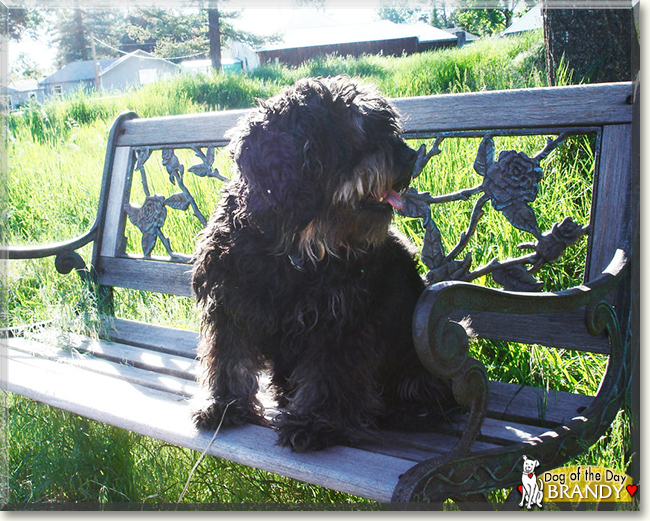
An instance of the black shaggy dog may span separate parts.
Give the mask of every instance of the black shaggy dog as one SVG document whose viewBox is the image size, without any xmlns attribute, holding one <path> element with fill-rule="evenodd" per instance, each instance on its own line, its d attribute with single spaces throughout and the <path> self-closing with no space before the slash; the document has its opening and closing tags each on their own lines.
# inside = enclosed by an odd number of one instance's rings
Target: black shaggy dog
<svg viewBox="0 0 650 521">
<path fill-rule="evenodd" d="M 417 154 L 404 143 L 396 110 L 374 91 L 344 78 L 302 80 L 257 108 L 234 128 L 230 147 L 237 169 L 196 248 L 193 287 L 201 310 L 204 338 L 199 348 L 209 400 L 193 413 L 198 427 L 215 428 L 220 424 L 265 423 L 262 406 L 256 399 L 259 371 L 269 368 L 272 373 L 271 382 L 282 412 L 273 420 L 281 443 L 299 452 L 362 440 L 379 425 L 398 426 L 438 421 L 443 411 L 455 405 L 449 383 L 435 379 L 422 367 L 412 344 L 411 324 L 414 307 L 424 285 L 417 271 L 411 246 L 390 227 L 394 208 L 401 205 L 399 193 L 409 187 Z"/>
</svg>

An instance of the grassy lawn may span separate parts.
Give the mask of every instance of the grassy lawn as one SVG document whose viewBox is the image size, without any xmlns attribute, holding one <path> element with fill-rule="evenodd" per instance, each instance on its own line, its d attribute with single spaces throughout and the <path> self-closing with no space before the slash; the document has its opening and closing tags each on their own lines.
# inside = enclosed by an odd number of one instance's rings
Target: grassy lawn
<svg viewBox="0 0 650 521">
<path fill-rule="evenodd" d="M 87 98 L 81 94 L 12 114 L 9 119 L 8 170 L 3 188 L 5 204 L 0 217 L 0 238 L 7 244 L 36 244 L 72 238 L 86 231 L 95 219 L 108 130 L 114 118 L 123 110 L 133 110 L 143 117 L 248 107 L 304 76 L 346 74 L 375 84 L 384 95 L 393 97 L 545 86 L 543 43 L 539 32 L 521 37 L 482 41 L 465 47 L 398 58 L 368 56 L 356 59 L 333 57 L 314 60 L 295 68 L 268 65 L 246 75 L 215 75 L 175 78 L 115 97 Z M 186 503 L 359 503 L 358 508 L 375 508 L 372 502 L 209 457 L 191 472 L 200 454 L 81 418 L 7 393 L 4 398 L 6 499 L 16 506 L 50 502 L 111 503 L 173 503 L 181 500 Z M 86 331 L 97 326 L 99 319 L 93 295 L 88 293 L 76 275 L 61 276 L 55 271 L 53 259 L 8 262 L 2 287 L 4 300 L 3 321 L 9 327 L 54 318 L 56 324 L 70 330 Z M 471 344 L 472 354 L 484 362 L 492 379 L 595 395 L 606 364 L 605 357 L 540 347 L 482 341 Z M 588 223 L 594 143 L 588 138 L 573 138 L 541 163 L 545 173 L 534 208 L 543 231 L 569 214 L 580 224 Z M 434 158 L 416 182 L 417 189 L 440 195 L 479 184 L 480 176 L 472 169 L 479 139 L 456 139 L 443 142 L 444 153 Z M 116 291 L 116 314 L 123 317 L 194 330 L 199 326 L 192 300 L 121 289 Z M 519 255 L 517 245 L 532 238 L 508 225 L 500 213 L 488 207 L 471 248 L 474 267 L 493 259 Z M 608 432 L 589 452 L 569 464 L 598 465 L 626 471 L 630 421 L 622 411 Z M 587 248 L 585 238 L 559 261 L 537 275 L 546 281 L 544 290 L 557 290 L 579 284 Z M 465 204 L 436 209 L 434 217 L 449 251 L 467 225 L 473 200 Z M 512 148 L 532 156 L 544 147 L 545 137 L 497 139 L 497 151 Z M 164 230 L 174 244 L 191 253 L 197 228 L 173 226 Z M 396 224 L 417 243 L 422 244 L 423 230 L 420 221 L 399 217 Z M 197 200 L 205 215 L 209 214 L 218 195 L 219 183 L 210 190 L 198 190 Z M 137 249 L 139 237 L 132 229 L 128 235 L 130 246 Z M 227 157 L 219 157 L 219 170 L 228 173 Z M 90 260 L 91 244 L 80 251 L 86 262 Z M 161 170 L 159 186 L 168 190 Z M 492 497 L 499 500 L 506 492 L 496 491 Z M 489 276 L 476 282 L 491 285 Z"/>
</svg>

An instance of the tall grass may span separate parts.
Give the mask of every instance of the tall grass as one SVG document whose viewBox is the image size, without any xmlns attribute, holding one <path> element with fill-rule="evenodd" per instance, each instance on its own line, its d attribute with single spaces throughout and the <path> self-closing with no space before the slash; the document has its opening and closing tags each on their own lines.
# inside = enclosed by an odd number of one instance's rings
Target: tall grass
<svg viewBox="0 0 650 521">
<path fill-rule="evenodd" d="M 133 110 L 144 117 L 248 107 L 304 76 L 346 74 L 374 84 L 389 97 L 541 86 L 546 83 L 540 34 L 531 34 L 517 38 L 483 41 L 466 47 L 397 58 L 366 56 L 356 59 L 337 56 L 318 58 L 294 68 L 268 64 L 246 75 L 205 75 L 175 78 L 110 98 L 76 95 L 42 105 L 32 105 L 10 116 L 6 200 L 0 219 L 0 239 L 6 243 L 34 244 L 68 239 L 87 230 L 95 218 L 107 135 L 112 121 L 122 111 Z M 4 403 L 7 441 L 6 469 L 9 501 L 18 506 L 37 502 L 148 503 L 177 501 L 199 454 L 78 417 L 13 395 L 7 395 Z M 93 297 L 75 275 L 61 276 L 55 271 L 52 259 L 8 263 L 3 288 L 7 300 L 2 319 L 11 326 L 51 319 L 68 328 L 81 329 L 98 321 Z M 606 363 L 602 357 L 501 343 L 473 343 L 471 352 L 485 363 L 491 376 L 506 381 L 594 394 Z M 212 458 L 205 458 L 194 475 L 184 502 L 356 502 L 360 499 Z M 543 189 L 535 206 L 544 231 L 566 214 L 586 223 L 593 157 L 592 143 L 587 139 L 573 139 L 545 159 Z M 439 194 L 479 184 L 472 166 L 479 142 L 470 140 L 445 140 L 442 154 L 436 157 L 417 181 L 419 189 Z M 115 291 L 116 313 L 121 316 L 189 329 L 198 327 L 192 300 L 121 289 Z M 506 224 L 500 213 L 488 210 L 478 233 L 484 238 L 471 244 L 475 264 L 486 263 L 492 257 L 514 255 L 517 245 L 530 239 Z M 628 420 L 622 413 L 606 436 L 615 442 L 600 442 L 577 461 L 625 470 Z M 541 276 L 549 281 L 545 289 L 552 290 L 577 284 L 584 261 L 584 241 L 559 265 L 547 268 Z M 435 218 L 449 249 L 466 225 L 472 202 L 459 210 L 435 209 Z M 193 220 L 169 219 L 163 230 L 177 251 L 191 251 L 197 227 Z M 211 213 L 219 186 L 217 182 L 206 189 L 205 179 L 191 188 L 205 214 Z M 499 149 L 509 147 L 534 155 L 543 145 L 543 138 L 511 139 L 496 142 Z M 147 166 L 156 190 L 170 195 L 166 172 L 150 159 Z M 403 218 L 397 223 L 416 242 L 423 240 L 420 223 Z M 127 227 L 128 250 L 138 252 L 140 235 L 133 227 Z M 144 194 L 135 182 L 131 202 L 141 204 Z M 221 172 L 228 172 L 228 159 L 222 155 L 217 159 Z M 88 263 L 92 246 L 80 250 Z"/>
</svg>

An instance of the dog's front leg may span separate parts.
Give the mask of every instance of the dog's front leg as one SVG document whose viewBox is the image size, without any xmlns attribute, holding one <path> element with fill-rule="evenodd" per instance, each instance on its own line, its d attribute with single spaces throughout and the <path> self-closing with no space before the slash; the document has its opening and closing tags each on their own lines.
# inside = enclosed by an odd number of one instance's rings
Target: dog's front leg
<svg viewBox="0 0 650 521">
<path fill-rule="evenodd" d="M 527 505 L 526 505 L 528 510 L 531 510 L 534 500 L 535 495 L 534 486 L 534 482 L 530 484 L 529 485 L 527 491 Z"/>
<path fill-rule="evenodd" d="M 355 344 L 362 335 L 358 334 L 338 343 L 332 343 L 332 338 L 323 336 L 314 340 L 306 350 L 299 363 L 293 370 L 289 378 L 289 389 L 286 409 L 275 418 L 274 423 L 278 431 L 280 444 L 291 447 L 296 452 L 320 450 L 329 446 L 351 443 L 367 435 L 370 429 L 376 428 L 375 419 L 380 409 L 377 389 L 372 376 L 374 369 L 367 366 L 374 364 L 373 356 L 365 356 L 364 350 Z M 328 345 L 318 345 L 327 339 Z"/>
<path fill-rule="evenodd" d="M 251 342 L 246 342 L 245 337 L 233 324 L 224 320 L 214 321 L 221 326 L 213 330 L 212 334 L 205 335 L 199 346 L 199 353 L 203 370 L 201 377 L 202 395 L 195 402 L 193 417 L 196 425 L 200 428 L 215 429 L 220 425 L 224 427 L 249 423 L 269 425 L 263 416 L 264 408 L 256 398 L 258 390 L 258 375 L 260 368 L 260 357 L 248 347 Z"/>
</svg>

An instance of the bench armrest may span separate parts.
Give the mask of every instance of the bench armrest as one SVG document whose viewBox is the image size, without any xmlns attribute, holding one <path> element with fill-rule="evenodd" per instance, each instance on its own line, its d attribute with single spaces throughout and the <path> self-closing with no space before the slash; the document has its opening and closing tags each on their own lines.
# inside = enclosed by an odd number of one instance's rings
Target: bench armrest
<svg viewBox="0 0 650 521">
<path fill-rule="evenodd" d="M 600 438 L 616 416 L 629 385 L 627 353 L 629 344 L 620 328 L 619 317 L 605 298 L 624 277 L 629 261 L 627 253 L 619 249 L 611 263 L 598 278 L 587 284 L 556 293 L 526 294 L 491 289 L 460 282 L 445 282 L 433 285 L 422 296 L 414 317 L 416 347 L 423 363 L 433 374 L 444 376 L 456 370 L 452 376 L 459 381 L 463 397 L 478 405 L 469 412 L 475 416 L 473 425 L 471 416 L 459 445 L 463 445 L 464 453 L 455 450 L 443 456 L 420 462 L 402 475 L 393 495 L 392 501 L 423 502 L 441 502 L 450 497 L 466 498 L 474 495 L 485 499 L 484 492 L 496 488 L 510 488 L 521 482 L 521 459 L 524 454 L 539 460 L 538 474 L 559 466 L 581 452 Z M 552 313 L 579 308 L 586 305 L 585 324 L 592 336 L 607 331 L 611 350 L 606 372 L 595 399 L 584 411 L 563 425 L 524 442 L 498 448 L 469 453 L 469 448 L 478 431 L 467 432 L 480 426 L 486 413 L 478 407 L 487 402 L 483 387 L 478 390 L 467 387 L 473 382 L 463 378 L 463 367 L 468 366 L 483 365 L 467 356 L 467 336 L 464 327 L 447 319 L 456 310 L 495 311 L 498 307 L 505 313 L 523 314 Z"/>
<path fill-rule="evenodd" d="M 470 407 L 469 417 L 463 436 L 454 449 L 459 452 L 467 452 L 477 436 L 486 414 L 488 390 L 488 378 L 483 364 L 468 356 L 468 333 L 463 325 L 449 320 L 450 316 L 458 311 L 476 312 L 487 311 L 509 314 L 535 314 L 564 312 L 586 306 L 588 311 L 585 318 L 588 331 L 594 336 L 603 330 L 598 321 L 598 315 L 593 308 L 605 298 L 619 282 L 628 263 L 628 257 L 624 250 L 618 250 L 611 263 L 598 278 L 589 283 L 555 293 L 536 293 L 516 292 L 489 288 L 459 281 L 448 281 L 434 284 L 425 290 L 417 304 L 413 322 L 414 342 L 421 361 L 428 371 L 440 378 L 451 379 L 455 398 L 461 405 Z"/>
<path fill-rule="evenodd" d="M 0 246 L 0 256 L 10 260 L 19 260 L 41 258 L 57 255 L 65 251 L 75 250 L 91 242 L 95 239 L 96 228 L 94 225 L 89 231 L 82 235 L 70 240 L 39 245 L 27 246 Z"/>
<path fill-rule="evenodd" d="M 43 258 L 55 256 L 55 266 L 58 272 L 63 274 L 67 274 L 74 268 L 82 278 L 86 279 L 89 275 L 89 271 L 80 255 L 75 250 L 82 247 L 95 240 L 97 228 L 96 223 L 89 231 L 82 235 L 70 240 L 61 242 L 30 246 L 0 246 L 0 258 L 4 258 L 10 260 L 22 260 Z"/>
</svg>

